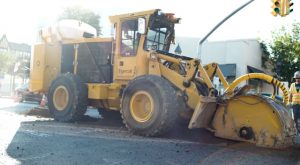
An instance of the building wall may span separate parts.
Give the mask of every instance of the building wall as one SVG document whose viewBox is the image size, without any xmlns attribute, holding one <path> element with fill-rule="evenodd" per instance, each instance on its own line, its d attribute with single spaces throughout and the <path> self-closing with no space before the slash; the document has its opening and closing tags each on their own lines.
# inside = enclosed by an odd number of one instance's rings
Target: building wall
<svg viewBox="0 0 300 165">
<path fill-rule="evenodd" d="M 240 76 L 248 73 L 247 68 L 248 65 L 254 67 L 258 69 L 263 70 L 261 66 L 261 57 L 262 53 L 260 49 L 260 46 L 258 41 L 253 39 L 250 39 L 246 40 L 234 40 L 228 41 L 208 42 L 203 45 L 203 46 L 201 58 L 203 64 L 211 63 L 212 62 L 216 62 L 220 64 L 228 64 L 232 63 L 237 64 L 236 72 L 236 76 L 239 77 Z"/>
<path fill-rule="evenodd" d="M 261 57 L 262 53 L 259 42 L 255 39 L 251 39 L 229 40 L 223 41 L 205 42 L 202 47 L 201 52 L 201 56 L 199 57 L 197 55 L 198 46 L 200 38 L 176 37 L 176 45 L 171 47 L 170 52 L 174 53 L 175 47 L 179 44 L 182 51 L 182 55 L 191 57 L 196 58 L 200 58 L 203 65 L 210 63 L 215 62 L 219 64 L 236 64 L 236 78 L 245 74 L 249 74 L 248 73 L 247 65 L 263 71 L 265 70 L 261 67 L 262 62 Z M 267 92 L 273 92 L 273 86 L 260 82 L 259 85 L 260 91 Z M 242 86 L 248 82 L 244 82 L 239 85 Z M 217 79 L 215 84 L 218 84 Z M 228 80 L 233 81 L 234 79 Z"/>
<path fill-rule="evenodd" d="M 170 52 L 173 53 L 178 43 L 180 46 L 182 51 L 182 55 L 194 58 L 201 58 L 202 64 L 207 64 L 213 62 L 221 64 L 237 64 L 237 77 L 242 75 L 248 73 L 247 69 L 247 65 L 254 67 L 258 69 L 263 70 L 261 66 L 262 61 L 261 60 L 262 53 L 259 42 L 255 39 L 251 39 L 229 40 L 223 41 L 205 42 L 201 50 L 201 56 L 199 57 L 197 55 L 198 45 L 201 38 L 180 37 L 176 37 L 176 45 L 171 45 Z"/>
<path fill-rule="evenodd" d="M 198 44 L 200 40 L 200 38 L 183 37 L 176 37 L 175 40 L 175 44 L 172 44 L 170 47 L 170 51 L 171 53 L 175 53 L 175 50 L 178 44 L 179 44 L 180 47 L 182 51 L 182 55 L 194 58 L 198 57 L 197 56 L 197 52 Z"/>
<path fill-rule="evenodd" d="M 259 42 L 254 39 L 245 39 L 241 40 L 232 40 L 226 41 L 208 42 L 203 45 L 202 53 L 201 57 L 203 64 L 214 62 L 221 64 L 228 64 L 232 63 L 236 64 L 236 78 L 249 73 L 247 67 L 247 66 L 251 66 L 257 69 L 264 71 L 262 67 L 262 53 Z M 256 81 L 257 89 L 260 92 L 264 92 L 273 93 L 273 86 L 262 81 Z M 240 87 L 249 83 L 245 81 L 240 84 Z"/>
</svg>

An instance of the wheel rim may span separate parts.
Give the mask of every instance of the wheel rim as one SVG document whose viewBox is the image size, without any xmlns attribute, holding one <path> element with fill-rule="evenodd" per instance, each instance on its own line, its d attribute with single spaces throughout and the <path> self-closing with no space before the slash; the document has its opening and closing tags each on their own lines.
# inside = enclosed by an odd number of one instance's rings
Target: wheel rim
<svg viewBox="0 0 300 165">
<path fill-rule="evenodd" d="M 58 86 L 55 90 L 53 96 L 53 103 L 56 109 L 60 111 L 63 111 L 66 107 L 68 104 L 69 99 L 69 95 L 68 91 L 66 87 L 61 85 L 62 86 Z"/>
<path fill-rule="evenodd" d="M 145 91 L 138 91 L 140 92 L 136 92 L 131 98 L 130 103 L 130 112 L 133 118 L 138 122 L 145 122 L 149 121 L 149 120 L 153 114 L 154 110 L 154 103 L 153 99 L 151 95 Z"/>
</svg>

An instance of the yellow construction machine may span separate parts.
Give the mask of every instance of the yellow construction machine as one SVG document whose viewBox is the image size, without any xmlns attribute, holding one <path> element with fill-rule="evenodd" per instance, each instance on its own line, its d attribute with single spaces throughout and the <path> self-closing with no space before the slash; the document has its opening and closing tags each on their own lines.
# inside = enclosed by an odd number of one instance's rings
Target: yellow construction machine
<svg viewBox="0 0 300 165">
<path fill-rule="evenodd" d="M 96 37 L 85 31 L 81 37 L 67 37 L 41 34 L 43 41 L 35 46 L 31 64 L 30 87 L 31 91 L 47 93 L 48 97 L 48 107 L 55 120 L 67 122 L 80 119 L 84 114 L 88 105 L 98 108 L 100 112 L 119 111 L 128 130 L 134 134 L 145 136 L 154 136 L 159 135 L 170 129 L 176 122 L 178 115 L 187 116 L 190 112 L 188 128 L 205 128 L 213 132 L 217 137 L 253 143 L 259 146 L 275 148 L 293 147 L 297 134 L 294 122 L 285 105 L 287 101 L 288 94 L 282 83 L 270 76 L 259 73 L 248 74 L 241 77 L 229 84 L 216 63 L 201 65 L 201 60 L 174 54 L 169 52 L 170 46 L 174 41 L 175 35 L 174 26 L 181 20 L 170 13 L 164 13 L 158 9 L 147 11 L 111 16 L 110 20 L 114 27 L 114 36 L 110 38 Z M 267 97 L 257 94 L 249 94 L 246 89 L 239 86 L 240 82 L 250 79 L 261 79 L 281 89 L 284 94 L 284 102 L 278 102 L 271 97 Z M 212 83 L 214 76 L 218 76 L 225 89 L 224 94 L 220 95 Z M 61 34 L 61 30 L 55 29 Z"/>
</svg>

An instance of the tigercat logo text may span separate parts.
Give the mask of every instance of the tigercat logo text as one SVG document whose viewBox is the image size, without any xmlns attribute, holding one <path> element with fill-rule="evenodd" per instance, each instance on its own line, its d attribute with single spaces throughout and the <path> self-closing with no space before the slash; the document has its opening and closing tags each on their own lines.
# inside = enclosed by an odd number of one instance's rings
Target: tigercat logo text
<svg viewBox="0 0 300 165">
<path fill-rule="evenodd" d="M 129 74 L 133 73 L 133 70 L 131 69 L 119 69 L 119 74 Z"/>
</svg>

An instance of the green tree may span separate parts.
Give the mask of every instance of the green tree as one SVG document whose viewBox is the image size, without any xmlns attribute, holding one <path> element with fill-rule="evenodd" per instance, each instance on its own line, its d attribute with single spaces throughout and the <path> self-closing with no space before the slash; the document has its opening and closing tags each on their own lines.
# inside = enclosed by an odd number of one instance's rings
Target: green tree
<svg viewBox="0 0 300 165">
<path fill-rule="evenodd" d="M 97 35 L 101 35 L 100 18 L 101 18 L 100 15 L 97 14 L 92 11 L 76 6 L 72 7 L 70 7 L 65 9 L 61 15 L 60 15 L 58 20 L 67 19 L 74 19 L 82 21 L 94 27 L 97 31 Z"/>
<path fill-rule="evenodd" d="M 8 52 L 1 52 L 0 55 L 0 74 L 11 74 L 11 70 L 13 69 L 16 59 L 14 55 Z"/>
<path fill-rule="evenodd" d="M 263 66 L 266 67 L 266 62 L 270 63 L 272 65 L 272 69 L 273 71 L 276 75 L 278 79 L 291 82 L 294 72 L 300 69 L 300 24 L 298 23 L 293 23 L 291 28 L 289 29 L 282 27 L 272 33 L 272 41 L 267 44 L 263 40 L 261 43 L 261 47 L 263 51 L 262 62 L 263 60 Z"/>
</svg>

